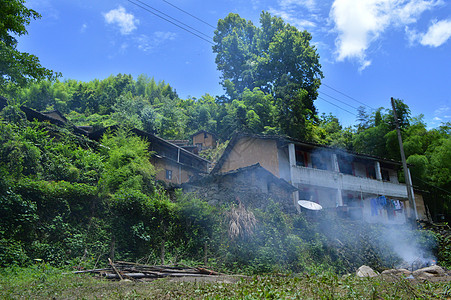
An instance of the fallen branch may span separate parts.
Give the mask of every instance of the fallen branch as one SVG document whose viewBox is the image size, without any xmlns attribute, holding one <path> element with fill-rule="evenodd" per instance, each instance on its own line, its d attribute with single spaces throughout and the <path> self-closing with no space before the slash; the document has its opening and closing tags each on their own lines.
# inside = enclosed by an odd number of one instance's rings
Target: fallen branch
<svg viewBox="0 0 451 300">
<path fill-rule="evenodd" d="M 108 257 L 108 261 L 111 266 L 118 276 L 119 276 L 120 280 L 124 280 L 123 279 L 121 275 L 114 265 L 111 259 L 109 258 Z"/>
</svg>

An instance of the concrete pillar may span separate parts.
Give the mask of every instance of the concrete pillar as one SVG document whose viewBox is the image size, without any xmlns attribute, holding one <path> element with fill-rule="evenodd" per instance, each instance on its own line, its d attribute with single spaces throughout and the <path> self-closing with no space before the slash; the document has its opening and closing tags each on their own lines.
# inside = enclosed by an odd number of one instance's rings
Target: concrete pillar
<svg viewBox="0 0 451 300">
<path fill-rule="evenodd" d="M 382 179 L 381 170 L 380 163 L 381 162 L 377 161 L 376 160 L 375 165 L 376 179 L 381 181 Z"/>
<path fill-rule="evenodd" d="M 334 172 L 340 172 L 339 167 L 337 155 L 334 152 L 332 155 L 332 167 Z"/>
<path fill-rule="evenodd" d="M 338 188 L 337 191 L 337 206 L 343 206 L 343 203 L 342 192 L 341 188 Z"/>
<path fill-rule="evenodd" d="M 413 187 L 411 184 L 410 186 L 412 198 L 413 210 L 415 218 L 415 220 L 418 220 L 418 214 L 415 200 Z M 407 173 L 409 177 L 410 182 L 412 182 L 411 179 L 410 169 L 408 167 L 407 169 Z"/>
<path fill-rule="evenodd" d="M 289 159 L 290 167 L 292 166 L 296 166 L 296 162 L 295 149 L 295 145 L 292 143 L 288 145 Z"/>
<path fill-rule="evenodd" d="M 294 170 L 293 170 L 296 166 L 295 146 L 293 143 L 289 143 L 291 144 L 288 144 L 289 164 L 290 172 L 290 183 L 293 184 L 293 174 Z M 297 205 L 297 202 L 296 203 Z"/>
<path fill-rule="evenodd" d="M 297 211 L 299 213 L 301 212 L 300 207 L 299 203 L 298 205 L 299 197 L 299 193 L 300 192 L 297 191 L 293 192 L 293 201 Z"/>
</svg>

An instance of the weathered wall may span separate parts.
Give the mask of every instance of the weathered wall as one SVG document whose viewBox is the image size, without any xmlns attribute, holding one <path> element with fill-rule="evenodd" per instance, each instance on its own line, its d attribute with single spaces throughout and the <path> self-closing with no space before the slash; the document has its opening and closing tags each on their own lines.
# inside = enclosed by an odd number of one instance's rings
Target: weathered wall
<svg viewBox="0 0 451 300">
<path fill-rule="evenodd" d="M 194 175 L 194 172 L 186 169 L 176 163 L 167 160 L 159 159 L 153 159 L 152 162 L 154 164 L 156 171 L 156 179 L 163 181 L 167 183 L 178 184 L 184 183 L 188 181 L 190 177 Z M 172 170 L 172 179 L 170 180 L 166 179 L 166 170 Z"/>
<path fill-rule="evenodd" d="M 289 160 L 288 147 L 278 148 L 278 152 L 279 172 L 279 177 L 287 181 L 287 182 L 291 182 L 291 178 L 290 165 Z"/>
<path fill-rule="evenodd" d="M 189 193 L 193 193 L 210 204 L 219 206 L 230 203 L 238 203 L 238 199 L 243 203 L 245 207 L 263 209 L 269 204 L 271 200 L 280 204 L 284 212 L 289 213 L 296 213 L 296 209 L 293 202 L 292 193 L 282 188 L 278 185 L 255 173 L 246 172 L 235 175 L 216 177 L 216 180 L 206 182 L 200 185 L 196 184 L 196 186 L 188 184 L 184 187 L 184 192 Z"/>
<path fill-rule="evenodd" d="M 219 172 L 224 173 L 258 163 L 263 167 L 279 178 L 279 167 L 277 143 L 275 140 L 254 138 L 250 137 L 242 137 L 235 145 L 222 166 Z"/>
<path fill-rule="evenodd" d="M 203 145 L 201 146 L 204 148 L 211 148 L 216 146 L 216 141 L 213 136 L 212 134 L 206 133 L 208 134 L 205 134 L 202 132 L 194 136 L 193 137 L 193 145 L 195 145 L 199 143 Z"/>
<path fill-rule="evenodd" d="M 419 220 L 422 220 L 427 221 L 428 219 L 427 213 L 424 201 L 422 194 L 414 192 L 415 203 L 416 205 L 418 217 Z"/>
</svg>

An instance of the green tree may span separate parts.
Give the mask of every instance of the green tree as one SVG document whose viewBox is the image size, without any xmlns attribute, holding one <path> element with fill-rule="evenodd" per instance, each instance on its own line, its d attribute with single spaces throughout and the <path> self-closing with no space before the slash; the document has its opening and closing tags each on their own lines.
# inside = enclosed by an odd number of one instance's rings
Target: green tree
<svg viewBox="0 0 451 300">
<path fill-rule="evenodd" d="M 105 134 L 101 141 L 104 146 L 104 154 L 106 157 L 105 168 L 99 183 L 103 191 L 112 193 L 122 189 L 128 189 L 143 192 L 153 191 L 153 178 L 155 174 L 155 169 L 149 160 L 150 156 L 148 150 L 148 143 L 142 140 L 138 137 L 128 132 L 124 129 L 119 129 L 117 132 Z"/>
<path fill-rule="evenodd" d="M 229 97 L 228 102 L 242 99 L 246 90 L 252 91 L 256 88 L 274 97 L 277 114 L 276 119 L 283 133 L 298 138 L 305 138 L 310 124 L 309 120 L 315 117 L 316 109 L 313 103 L 317 96 L 320 81 L 323 76 L 319 62 L 319 56 L 314 46 L 310 45 L 311 35 L 306 31 L 300 31 L 293 26 L 284 23 L 281 18 L 273 17 L 268 12 L 262 12 L 260 18 L 261 28 L 256 27 L 253 23 L 242 18 L 236 14 L 230 14 L 223 20 L 218 21 L 218 28 L 215 32 L 213 51 L 216 55 L 217 68 L 222 72 L 221 82 Z M 258 112 L 256 107 L 250 107 L 264 123 L 266 118 Z"/>
<path fill-rule="evenodd" d="M 53 79 L 60 75 L 52 71 L 41 66 L 38 58 L 31 54 L 18 51 L 17 46 L 18 42 L 16 37 L 27 34 L 26 27 L 32 19 L 37 19 L 42 16 L 34 10 L 26 8 L 23 0 L 0 1 L 0 90 L 5 91 L 7 84 L 23 86 L 31 80 L 40 80 L 46 78 Z"/>
</svg>

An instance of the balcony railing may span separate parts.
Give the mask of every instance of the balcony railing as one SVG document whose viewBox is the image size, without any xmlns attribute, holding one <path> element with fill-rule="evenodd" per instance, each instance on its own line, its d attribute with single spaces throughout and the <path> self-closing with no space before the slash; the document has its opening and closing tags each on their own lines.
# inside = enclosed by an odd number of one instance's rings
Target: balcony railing
<svg viewBox="0 0 451 300">
<path fill-rule="evenodd" d="M 406 186 L 403 184 L 387 182 L 368 178 L 364 178 L 345 174 L 331 171 L 324 170 L 305 167 L 296 166 L 292 168 L 292 178 L 293 184 L 302 184 L 328 188 L 355 191 L 379 195 L 383 195 L 395 197 L 407 198 L 407 193 Z"/>
</svg>

